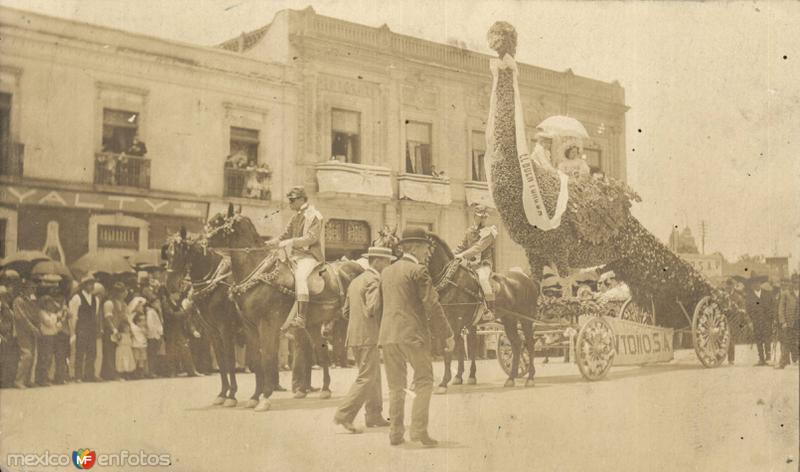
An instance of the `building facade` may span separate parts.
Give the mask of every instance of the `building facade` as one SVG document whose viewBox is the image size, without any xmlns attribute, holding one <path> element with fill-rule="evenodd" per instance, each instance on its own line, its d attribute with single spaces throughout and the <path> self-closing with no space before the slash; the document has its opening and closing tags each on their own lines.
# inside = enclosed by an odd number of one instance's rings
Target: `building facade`
<svg viewBox="0 0 800 472">
<path fill-rule="evenodd" d="M 253 219 L 264 237 L 277 234 L 290 217 L 283 195 L 292 185 L 304 185 L 326 220 L 326 247 L 329 259 L 360 254 L 382 227 L 424 226 L 456 245 L 470 220 L 468 205 L 476 201 L 492 205 L 482 168 L 491 81 L 488 55 L 394 33 L 387 27 L 374 28 L 318 15 L 312 9 L 280 11 L 268 25 L 214 47 L 189 45 L 0 7 L 0 82 L 3 142 L 0 163 L 0 227 L 5 255 L 17 249 L 42 249 L 50 222 L 55 220 L 68 262 L 93 249 L 138 250 L 159 246 L 167 234 L 183 225 L 198 232 L 206 219 L 232 202 Z M 520 64 L 520 85 L 530 137 L 536 124 L 549 115 L 564 114 L 580 119 L 592 136 L 583 151 L 592 170 L 625 180 L 625 91 L 618 85 Z M 525 266 L 523 252 L 502 233 L 495 254 L 497 267 Z M 550 143 L 555 161 L 564 153 L 560 142 Z"/>
</svg>

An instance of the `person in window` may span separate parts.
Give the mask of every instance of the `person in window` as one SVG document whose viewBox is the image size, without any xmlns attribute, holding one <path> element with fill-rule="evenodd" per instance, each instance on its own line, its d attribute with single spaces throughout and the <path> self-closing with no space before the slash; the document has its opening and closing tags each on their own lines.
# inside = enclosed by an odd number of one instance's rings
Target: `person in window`
<svg viewBox="0 0 800 472">
<path fill-rule="evenodd" d="M 565 160 L 559 163 L 558 170 L 566 174 L 571 178 L 577 179 L 590 176 L 590 170 L 588 165 L 579 155 L 579 146 L 571 145 L 565 150 Z"/>
<path fill-rule="evenodd" d="M 133 138 L 131 144 L 126 152 L 128 155 L 141 157 L 147 155 L 147 148 L 145 143 L 140 140 L 138 132 Z"/>
</svg>

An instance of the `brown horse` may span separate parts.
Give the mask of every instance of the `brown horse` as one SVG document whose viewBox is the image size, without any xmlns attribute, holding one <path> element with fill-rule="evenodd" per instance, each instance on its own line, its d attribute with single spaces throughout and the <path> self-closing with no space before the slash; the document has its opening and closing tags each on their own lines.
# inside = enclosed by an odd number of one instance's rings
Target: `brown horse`
<svg viewBox="0 0 800 472">
<path fill-rule="evenodd" d="M 210 247 L 230 252 L 234 282 L 231 292 L 247 324 L 256 327 L 257 340 L 250 340 L 259 346 L 256 358 L 259 367 L 256 371 L 257 392 L 247 406 L 254 405 L 257 411 L 269 410 L 269 398 L 274 390 L 278 364 L 278 350 L 280 330 L 294 304 L 294 283 L 292 271 L 286 262 L 280 258 L 281 253 L 266 250 L 255 227 L 249 218 L 234 214 L 230 206 L 227 218 L 217 217 L 211 222 L 207 238 Z M 307 321 L 307 329 L 295 333 L 295 353 L 293 365 L 293 386 L 296 391 L 295 398 L 304 398 L 310 389 L 311 369 L 314 353 L 318 364 L 323 368 L 323 385 L 320 398 L 331 398 L 328 349 L 321 332 L 323 325 L 340 316 L 347 285 L 364 270 L 357 262 L 341 261 L 327 265 L 324 271 L 325 289 L 311 299 Z"/>
<path fill-rule="evenodd" d="M 217 360 L 221 381 L 221 390 L 212 404 L 230 407 L 237 405 L 236 394 L 238 389 L 236 377 L 235 346 L 235 336 L 241 325 L 241 321 L 232 302 L 228 296 L 228 289 L 231 277 L 228 261 L 218 254 L 208 251 L 200 239 L 188 238 L 184 228 L 179 233 L 170 237 L 162 248 L 162 257 L 167 263 L 167 290 L 176 291 L 184 278 L 188 276 L 192 282 L 193 300 L 199 314 L 199 323 L 204 332 L 211 340 Z"/>
<path fill-rule="evenodd" d="M 479 311 L 483 305 L 483 295 L 476 275 L 455 259 L 448 245 L 436 235 L 429 234 L 432 244 L 427 266 L 436 286 L 440 300 L 455 335 L 456 351 L 458 358 L 458 368 L 454 384 L 462 384 L 465 354 L 463 344 L 462 331 L 467 330 L 467 349 L 471 363 L 468 384 L 474 384 L 476 376 L 475 356 L 477 336 L 475 327 L 479 320 Z M 502 274 L 496 273 L 491 276 L 496 295 L 496 313 L 511 343 L 513 355 L 511 373 L 505 384 L 507 386 L 514 386 L 514 380 L 517 376 L 523 339 L 520 335 L 520 328 L 529 354 L 533 360 L 534 350 L 534 331 L 533 320 L 536 316 L 539 290 L 536 284 L 522 272 L 509 271 Z M 452 356 L 445 351 L 445 373 L 436 393 L 444 393 L 451 378 L 450 364 Z M 533 385 L 535 370 L 532 365 L 525 386 Z"/>
</svg>

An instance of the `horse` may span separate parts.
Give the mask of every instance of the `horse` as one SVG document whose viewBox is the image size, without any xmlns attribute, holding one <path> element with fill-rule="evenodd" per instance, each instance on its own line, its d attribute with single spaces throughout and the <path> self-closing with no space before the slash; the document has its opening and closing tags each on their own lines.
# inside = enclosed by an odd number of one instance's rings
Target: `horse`
<svg viewBox="0 0 800 472">
<path fill-rule="evenodd" d="M 273 392 L 277 375 L 280 328 L 285 322 L 294 304 L 294 277 L 286 258 L 281 258 L 281 250 L 273 251 L 264 247 L 261 238 L 251 220 L 244 216 L 234 214 L 232 204 L 228 209 L 227 217 L 217 216 L 210 224 L 207 236 L 209 246 L 216 250 L 230 252 L 234 283 L 231 292 L 246 323 L 256 328 L 258 350 L 256 376 L 256 392 L 248 403 L 258 411 L 267 411 L 270 407 L 269 399 Z M 358 263 L 350 261 L 338 261 L 326 265 L 322 277 L 325 283 L 324 289 L 313 297 L 309 304 L 306 330 L 295 330 L 295 355 L 293 361 L 293 384 L 296 398 L 305 398 L 310 388 L 311 369 L 314 353 L 323 371 L 323 384 L 319 398 L 326 399 L 331 397 L 328 350 L 322 335 L 322 325 L 340 317 L 346 291 L 349 282 L 364 270 Z"/>
<path fill-rule="evenodd" d="M 221 380 L 221 390 L 212 404 L 232 407 L 237 405 L 236 394 L 238 389 L 236 377 L 235 344 L 235 337 L 241 323 L 235 308 L 228 296 L 228 287 L 231 280 L 230 262 L 216 253 L 209 252 L 201 240 L 187 237 L 186 229 L 182 228 L 180 232 L 170 237 L 162 247 L 162 257 L 166 262 L 167 277 L 166 281 L 167 289 L 171 291 L 177 290 L 181 281 L 188 275 L 192 285 L 193 300 L 199 315 L 198 320 L 204 332 L 210 337 L 218 363 Z"/>
<path fill-rule="evenodd" d="M 471 363 L 467 384 L 476 384 L 476 367 L 475 356 L 477 336 L 476 329 L 484 303 L 480 285 L 476 274 L 463 266 L 460 261 L 456 260 L 449 246 L 438 235 L 428 234 L 432 244 L 426 264 L 433 279 L 442 305 L 455 335 L 456 353 L 458 357 L 458 369 L 453 383 L 457 385 L 462 383 L 465 356 L 461 331 L 467 330 L 467 350 Z M 537 314 L 537 305 L 539 293 L 538 285 L 523 273 L 514 271 L 508 271 L 504 273 L 492 273 L 492 281 L 496 295 L 495 310 L 507 336 L 511 343 L 513 356 L 511 372 L 505 384 L 506 387 L 513 387 L 517 376 L 523 340 L 520 334 L 520 328 L 530 358 L 534 359 L 534 326 L 533 321 Z M 444 394 L 451 379 L 450 363 L 452 354 L 445 352 L 445 371 L 441 382 L 435 393 Z M 535 369 L 531 365 L 525 385 L 532 386 L 534 382 Z"/>
</svg>

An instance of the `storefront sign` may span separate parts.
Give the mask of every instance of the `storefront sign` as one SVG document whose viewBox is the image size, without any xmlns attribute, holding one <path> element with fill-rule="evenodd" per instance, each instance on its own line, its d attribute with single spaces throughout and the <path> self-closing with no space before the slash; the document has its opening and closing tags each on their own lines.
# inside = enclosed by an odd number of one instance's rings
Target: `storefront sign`
<svg viewBox="0 0 800 472">
<path fill-rule="evenodd" d="M 207 203 L 183 201 L 124 195 L 105 194 L 64 190 L 58 190 L 2 185 L 0 189 L 0 202 L 17 205 L 32 205 L 114 211 L 130 213 L 151 213 L 175 216 L 201 218 L 205 219 L 207 214 Z"/>
</svg>

